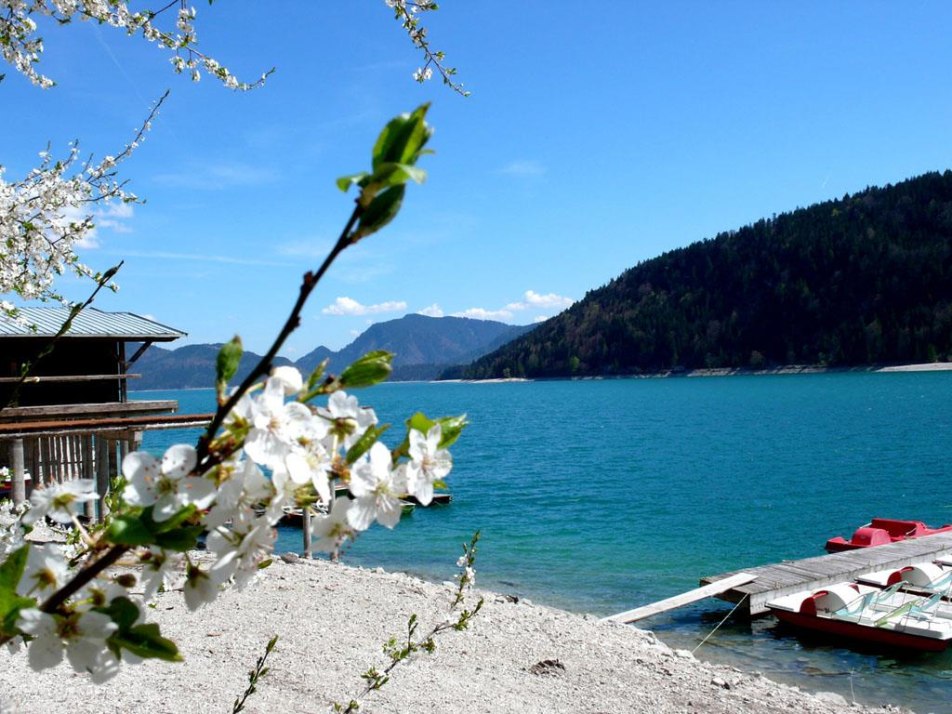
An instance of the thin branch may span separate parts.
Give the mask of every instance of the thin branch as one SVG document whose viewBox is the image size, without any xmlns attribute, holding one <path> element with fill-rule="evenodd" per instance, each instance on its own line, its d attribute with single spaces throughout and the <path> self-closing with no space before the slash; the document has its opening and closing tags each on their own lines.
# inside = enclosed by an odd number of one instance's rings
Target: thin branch
<svg viewBox="0 0 952 714">
<path fill-rule="evenodd" d="M 205 434 L 200 438 L 197 451 L 199 470 L 206 470 L 218 462 L 209 458 L 209 446 L 228 415 L 243 395 L 249 391 L 256 381 L 270 372 L 274 359 L 288 337 L 300 324 L 300 315 L 307 300 L 314 288 L 341 252 L 351 245 L 351 233 L 364 210 L 357 203 L 335 245 L 318 270 L 313 273 L 309 271 L 304 275 L 297 299 L 283 327 L 269 349 L 239 386 L 224 404 L 220 405 Z"/>
</svg>

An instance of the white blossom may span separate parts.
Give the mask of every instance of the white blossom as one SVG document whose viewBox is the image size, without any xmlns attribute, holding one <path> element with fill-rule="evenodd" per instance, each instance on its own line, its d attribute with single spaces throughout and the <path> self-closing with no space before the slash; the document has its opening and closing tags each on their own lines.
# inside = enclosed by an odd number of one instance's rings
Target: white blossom
<svg viewBox="0 0 952 714">
<path fill-rule="evenodd" d="M 216 490 L 214 485 L 208 478 L 185 476 L 195 468 L 197 457 L 194 448 L 187 445 L 174 445 L 168 449 L 160 462 L 146 452 L 134 452 L 127 454 L 122 463 L 122 471 L 128 482 L 122 496 L 130 505 L 146 507 L 153 506 L 153 519 L 158 522 L 166 521 L 186 506 L 193 504 L 200 509 L 207 508 L 215 498 Z"/>
<path fill-rule="evenodd" d="M 248 458 L 235 465 L 227 465 L 228 477 L 219 485 L 214 505 L 206 516 L 205 521 L 206 528 L 211 531 L 237 517 L 241 510 L 254 508 L 261 504 L 266 504 L 275 493 L 275 486 L 264 475 L 256 464 Z"/>
<path fill-rule="evenodd" d="M 277 534 L 266 515 L 256 516 L 251 509 L 243 509 L 232 522 L 230 527 L 221 526 L 210 533 L 207 539 L 207 548 L 217 556 L 216 561 L 209 570 L 209 575 L 213 582 L 224 583 L 234 578 L 236 586 L 243 587 L 257 571 L 260 563 L 266 559 L 272 550 Z"/>
<path fill-rule="evenodd" d="M 188 609 L 194 611 L 203 605 L 214 601 L 220 589 L 220 584 L 212 579 L 207 572 L 190 563 L 186 570 L 186 579 L 183 589 L 183 595 Z"/>
<path fill-rule="evenodd" d="M 62 547 L 54 543 L 42 544 L 32 543 L 28 545 L 27 560 L 23 574 L 20 579 L 17 589 L 18 594 L 44 599 L 65 585 L 71 576 Z"/>
<path fill-rule="evenodd" d="M 250 420 L 252 425 L 244 445 L 245 453 L 258 464 L 271 468 L 281 463 L 291 451 L 298 436 L 306 431 L 312 418 L 312 414 L 306 405 L 296 402 L 285 402 L 284 396 L 286 382 L 280 378 L 270 377 L 266 382 L 263 391 L 251 400 L 251 409 Z"/>
<path fill-rule="evenodd" d="M 352 504 L 351 498 L 337 498 L 334 503 L 329 514 L 320 514 L 313 517 L 311 521 L 312 547 L 322 552 L 337 553 L 345 540 L 356 538 L 356 530 L 348 524 L 347 514 Z"/>
<path fill-rule="evenodd" d="M 442 437 L 441 425 L 437 424 L 429 429 L 426 435 L 415 429 L 411 429 L 409 435 L 409 449 L 410 461 L 406 466 L 406 477 L 407 491 L 418 499 L 421 505 L 428 506 L 432 500 L 434 482 L 444 479 L 452 468 L 452 461 L 449 451 L 438 448 Z"/>
<path fill-rule="evenodd" d="M 58 523 L 69 524 L 78 512 L 80 506 L 86 502 L 98 500 L 98 496 L 95 490 L 95 482 L 91 479 L 76 479 L 35 489 L 30 496 L 31 507 L 23 516 L 22 520 L 24 524 L 30 525 L 46 516 Z"/>
<path fill-rule="evenodd" d="M 106 653 L 105 640 L 119 628 L 107 615 L 91 611 L 86 612 L 74 611 L 64 615 L 50 615 L 35 608 L 29 608 L 20 612 L 18 622 L 21 631 L 36 638 L 30 643 L 28 653 L 30 666 L 37 671 L 60 664 L 64 651 L 74 670 L 78 672 L 100 672 L 105 669 L 114 673 L 116 669 L 109 666 L 109 658 Z"/>
<path fill-rule="evenodd" d="M 336 391 L 329 397 L 327 407 L 318 411 L 318 415 L 327 421 L 328 432 L 333 444 L 330 448 L 335 450 L 341 443 L 345 449 L 349 449 L 363 435 L 367 428 L 377 423 L 377 418 L 375 413 L 372 409 L 360 407 L 357 398 L 342 391 Z"/>
<path fill-rule="evenodd" d="M 355 499 L 348 510 L 347 515 L 348 523 L 357 530 L 366 530 L 375 521 L 391 529 L 399 522 L 402 506 L 400 496 L 404 489 L 399 480 L 399 472 L 391 469 L 391 454 L 383 444 L 377 442 L 370 449 L 369 456 L 357 464 L 352 473 L 349 488 Z"/>
</svg>

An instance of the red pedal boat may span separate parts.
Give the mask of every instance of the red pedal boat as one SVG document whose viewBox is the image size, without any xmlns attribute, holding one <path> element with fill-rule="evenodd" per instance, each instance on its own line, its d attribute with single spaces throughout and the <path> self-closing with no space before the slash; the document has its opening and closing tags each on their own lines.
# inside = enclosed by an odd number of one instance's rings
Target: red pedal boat
<svg viewBox="0 0 952 714">
<path fill-rule="evenodd" d="M 882 518 L 873 518 L 871 522 L 857 529 L 848 542 L 841 535 L 828 540 L 825 547 L 827 551 L 831 553 L 880 545 L 942 532 L 952 531 L 952 523 L 935 528 L 926 525 L 919 521 Z"/>
</svg>

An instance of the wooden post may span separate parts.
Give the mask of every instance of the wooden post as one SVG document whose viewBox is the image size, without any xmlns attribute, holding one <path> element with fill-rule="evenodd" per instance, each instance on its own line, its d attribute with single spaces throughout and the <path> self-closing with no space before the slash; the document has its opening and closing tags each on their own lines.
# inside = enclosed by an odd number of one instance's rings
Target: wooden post
<svg viewBox="0 0 952 714">
<path fill-rule="evenodd" d="M 95 456 L 94 460 L 95 466 L 95 475 L 97 486 L 97 492 L 99 496 L 99 511 L 101 520 L 106 515 L 106 511 L 104 498 L 108 491 L 111 477 L 109 452 L 110 448 L 110 443 L 106 436 L 98 433 L 94 438 L 94 444 Z"/>
<path fill-rule="evenodd" d="M 304 553 L 304 557 L 308 559 L 312 558 L 311 525 L 311 510 L 309 506 L 305 505 L 302 509 L 303 520 L 302 521 Z"/>
<path fill-rule="evenodd" d="M 24 459 L 24 447 L 22 439 L 17 439 L 13 441 L 11 451 L 12 481 L 11 485 L 12 493 L 12 498 L 15 505 L 23 503 L 26 499 Z"/>
</svg>

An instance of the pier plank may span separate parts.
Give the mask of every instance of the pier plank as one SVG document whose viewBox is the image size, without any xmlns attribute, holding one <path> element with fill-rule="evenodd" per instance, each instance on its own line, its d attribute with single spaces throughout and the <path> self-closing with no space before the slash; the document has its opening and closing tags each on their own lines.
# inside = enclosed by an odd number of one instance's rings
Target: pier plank
<svg viewBox="0 0 952 714">
<path fill-rule="evenodd" d="M 939 533 L 914 539 L 862 549 L 815 556 L 799 560 L 792 560 L 701 578 L 701 586 L 717 583 L 741 572 L 756 576 L 751 581 L 729 587 L 715 596 L 733 603 L 745 600 L 748 615 L 754 616 L 767 613 L 766 603 L 781 595 L 849 580 L 876 571 L 952 555 L 952 533 Z"/>
<path fill-rule="evenodd" d="M 652 604 L 647 605 L 614 615 L 602 618 L 602 621 L 608 621 L 624 623 L 631 623 L 665 611 L 686 605 L 708 597 L 714 596 L 727 589 L 747 583 L 755 577 L 751 574 L 742 572 L 715 582 Z"/>
</svg>

